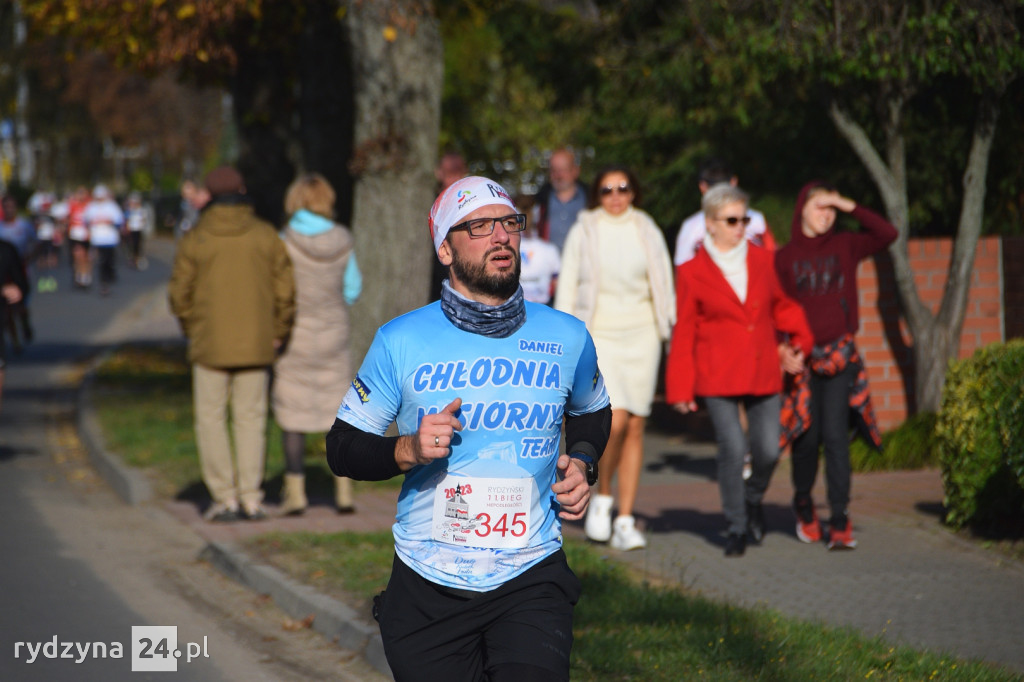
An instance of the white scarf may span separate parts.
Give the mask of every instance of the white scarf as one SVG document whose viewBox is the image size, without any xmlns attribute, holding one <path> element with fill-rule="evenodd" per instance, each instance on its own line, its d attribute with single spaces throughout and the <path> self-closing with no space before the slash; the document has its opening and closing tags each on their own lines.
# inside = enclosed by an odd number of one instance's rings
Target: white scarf
<svg viewBox="0 0 1024 682">
<path fill-rule="evenodd" d="M 720 251 L 714 244 L 710 235 L 705 233 L 703 242 L 704 248 L 713 261 L 722 272 L 726 280 L 735 292 L 741 303 L 745 303 L 748 285 L 748 275 L 747 260 L 748 242 L 744 237 L 735 248 L 725 252 Z"/>
</svg>

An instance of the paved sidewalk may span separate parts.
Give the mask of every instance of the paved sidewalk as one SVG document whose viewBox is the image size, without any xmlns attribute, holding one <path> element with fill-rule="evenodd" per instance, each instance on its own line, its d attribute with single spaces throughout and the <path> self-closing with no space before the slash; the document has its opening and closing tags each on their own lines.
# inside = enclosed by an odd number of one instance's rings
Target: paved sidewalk
<svg viewBox="0 0 1024 682">
<path fill-rule="evenodd" d="M 860 474 L 854 477 L 850 509 L 859 548 L 851 552 L 828 552 L 823 545 L 806 545 L 797 540 L 790 504 L 792 497 L 788 461 L 781 462 L 765 500 L 768 531 L 762 547 L 750 547 L 741 559 L 725 559 L 717 483 L 709 479 L 712 450 L 710 444 L 656 436 L 649 438 L 637 514 L 646 520 L 651 543 L 647 551 L 616 555 L 641 574 L 673 581 L 703 594 L 745 606 L 763 605 L 798 618 L 857 628 L 863 633 L 925 649 L 992 661 L 1024 673 L 1024 566 L 953 534 L 940 524 L 943 495 L 939 471 Z M 819 503 L 826 498 L 821 483 L 814 497 Z M 819 515 L 827 516 L 827 509 L 819 507 Z"/>
<path fill-rule="evenodd" d="M 867 474 L 854 476 L 851 514 L 859 547 L 853 552 L 828 552 L 824 547 L 801 544 L 794 535 L 788 462 L 781 462 L 765 500 L 768 534 L 762 547 L 750 547 L 744 557 L 726 559 L 712 444 L 707 438 L 689 438 L 684 430 L 651 427 L 648 434 L 636 516 L 647 531 L 649 548 L 624 554 L 607 548 L 609 558 L 622 561 L 644 578 L 678 584 L 702 594 L 744 606 L 766 606 L 792 616 L 838 626 L 851 626 L 870 636 L 999 664 L 1024 673 L 1024 565 L 953 534 L 941 526 L 942 487 L 938 471 Z M 220 525 L 204 524 L 194 503 L 177 501 L 156 502 L 206 540 L 225 560 L 226 570 L 265 576 L 258 564 L 238 553 L 238 541 L 249 535 L 273 530 L 364 531 L 388 529 L 393 521 L 396 491 L 378 489 L 359 495 L 356 515 L 340 516 L 330 506 L 314 506 L 302 517 L 278 517 L 276 508 L 269 507 L 271 518 L 265 522 Z M 133 337 L 141 327 L 154 337 L 177 332 L 158 290 L 135 318 L 120 325 L 121 337 Z M 356 634 L 373 632 L 367 614 L 343 613 L 342 617 L 351 617 Z M 581 523 L 566 527 L 568 536 L 582 537 Z M 287 584 L 280 589 L 294 593 L 309 589 Z M 379 655 L 371 641 L 366 652 L 370 658 Z M 309 601 L 299 600 L 297 609 L 307 608 Z M 824 490 L 817 490 L 816 500 L 824 500 Z"/>
</svg>

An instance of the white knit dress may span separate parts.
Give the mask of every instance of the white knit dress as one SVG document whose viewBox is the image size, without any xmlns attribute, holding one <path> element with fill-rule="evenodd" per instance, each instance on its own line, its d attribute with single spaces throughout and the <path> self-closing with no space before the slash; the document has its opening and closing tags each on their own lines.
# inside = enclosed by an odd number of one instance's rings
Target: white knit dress
<svg viewBox="0 0 1024 682">
<path fill-rule="evenodd" d="M 646 250 L 637 230 L 632 229 L 632 216 L 613 216 L 601 211 L 597 230 L 600 278 L 594 315 L 589 328 L 596 346 L 599 366 L 603 374 L 613 409 L 623 409 L 637 416 L 650 416 L 662 351 L 649 283 Z"/>
</svg>

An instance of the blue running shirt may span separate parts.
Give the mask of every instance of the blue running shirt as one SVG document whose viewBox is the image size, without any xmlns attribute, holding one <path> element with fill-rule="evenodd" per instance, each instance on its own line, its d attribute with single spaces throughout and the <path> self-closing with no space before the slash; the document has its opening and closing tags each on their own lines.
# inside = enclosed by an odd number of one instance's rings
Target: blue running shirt
<svg viewBox="0 0 1024 682">
<path fill-rule="evenodd" d="M 496 588 L 561 548 L 561 525 L 557 515 L 559 507 L 550 488 L 555 483 L 563 414 L 583 415 L 609 405 L 593 342 L 582 321 L 543 305 L 526 302 L 526 323 L 509 338 L 491 338 L 458 329 L 446 318 L 437 302 L 397 318 L 380 328 L 336 416 L 362 431 L 383 435 L 393 421 L 402 436 L 415 433 L 424 414 L 437 413 L 457 397 L 463 399 L 459 418 L 464 428 L 454 434 L 450 456 L 407 471 L 398 502 L 394 532 L 396 552 L 404 562 L 428 580 L 450 587 L 479 591 Z"/>
</svg>

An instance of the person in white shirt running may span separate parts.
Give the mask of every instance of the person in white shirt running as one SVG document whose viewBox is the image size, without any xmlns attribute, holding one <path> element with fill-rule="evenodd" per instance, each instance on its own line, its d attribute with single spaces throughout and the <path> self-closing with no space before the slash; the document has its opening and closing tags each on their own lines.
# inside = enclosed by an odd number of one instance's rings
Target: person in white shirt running
<svg viewBox="0 0 1024 682">
<path fill-rule="evenodd" d="M 88 229 L 90 246 L 98 253 L 100 292 L 103 296 L 109 295 L 111 286 L 116 279 L 116 251 L 120 241 L 120 233 L 125 221 L 124 213 L 105 185 L 97 185 L 93 191 L 93 199 L 88 205 L 82 215 L 83 222 Z"/>
</svg>

